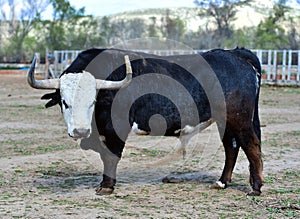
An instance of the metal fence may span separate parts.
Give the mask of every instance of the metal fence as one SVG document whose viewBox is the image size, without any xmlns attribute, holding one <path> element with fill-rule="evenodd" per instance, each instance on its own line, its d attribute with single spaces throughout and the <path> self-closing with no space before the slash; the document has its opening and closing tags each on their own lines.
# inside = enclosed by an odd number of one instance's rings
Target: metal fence
<svg viewBox="0 0 300 219">
<path fill-rule="evenodd" d="M 260 61 L 262 66 L 262 84 L 279 85 L 289 85 L 300 86 L 300 50 L 256 50 L 251 50 L 256 54 Z M 65 70 L 77 56 L 81 51 L 79 50 L 61 50 L 59 51 L 54 51 L 52 58 L 53 58 L 52 64 L 49 65 L 49 71 L 52 77 L 56 77 L 63 72 L 64 68 Z M 148 53 L 165 56 L 166 55 L 195 54 L 200 53 L 205 51 L 203 50 L 136 50 Z"/>
</svg>

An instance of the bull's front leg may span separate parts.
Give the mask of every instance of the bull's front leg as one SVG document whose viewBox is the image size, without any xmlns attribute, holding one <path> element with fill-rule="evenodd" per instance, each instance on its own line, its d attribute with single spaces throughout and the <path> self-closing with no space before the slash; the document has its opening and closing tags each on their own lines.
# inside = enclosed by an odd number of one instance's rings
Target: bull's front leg
<svg viewBox="0 0 300 219">
<path fill-rule="evenodd" d="M 116 183 L 116 174 L 118 162 L 120 161 L 125 142 L 121 141 L 118 137 L 119 136 L 112 135 L 108 135 L 110 136 L 106 136 L 104 141 L 102 142 L 100 151 L 100 156 L 104 166 L 103 177 L 102 181 L 98 187 L 96 189 L 96 194 L 99 195 L 107 195 L 111 194 L 114 190 L 114 187 Z"/>
<path fill-rule="evenodd" d="M 103 174 L 103 178 L 100 184 L 96 189 L 96 194 L 99 195 L 107 195 L 111 194 L 114 190 L 114 187 L 116 183 L 116 176 L 117 166 L 120 159 L 120 158 L 111 152 L 110 152 L 108 148 L 103 144 L 101 147 L 102 147 L 102 149 L 100 153 L 100 156 L 104 166 Z"/>
</svg>

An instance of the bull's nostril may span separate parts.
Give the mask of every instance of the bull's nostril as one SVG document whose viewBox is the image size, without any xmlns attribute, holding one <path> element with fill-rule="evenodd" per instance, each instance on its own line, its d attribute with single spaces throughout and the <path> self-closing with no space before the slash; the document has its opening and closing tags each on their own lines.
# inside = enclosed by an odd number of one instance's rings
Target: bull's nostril
<svg viewBox="0 0 300 219">
<path fill-rule="evenodd" d="M 73 132 L 75 137 L 87 137 L 90 133 L 90 129 L 74 129 Z"/>
</svg>

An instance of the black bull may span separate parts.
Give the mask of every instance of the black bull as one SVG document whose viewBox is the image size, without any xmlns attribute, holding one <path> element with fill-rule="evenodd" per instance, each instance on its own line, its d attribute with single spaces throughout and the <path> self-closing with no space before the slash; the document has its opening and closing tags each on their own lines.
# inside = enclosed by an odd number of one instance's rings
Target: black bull
<svg viewBox="0 0 300 219">
<path fill-rule="evenodd" d="M 172 56 L 164 57 L 137 52 L 114 49 L 91 49 L 82 52 L 62 74 L 77 73 L 85 70 L 91 73 L 97 78 L 119 81 L 125 77 L 125 67 L 122 62 L 124 55 L 129 55 L 133 71 L 133 80 L 129 86 L 121 89 L 125 94 L 116 105 L 124 109 L 118 109 L 113 112 L 114 99 L 118 95 L 117 91 L 110 90 L 98 91 L 94 115 L 99 135 L 104 136 L 104 143 L 109 150 L 117 159 L 112 158 L 102 151 L 101 157 L 104 164 L 103 180 L 97 190 L 97 194 L 112 193 L 116 180 L 116 167 L 123 150 L 126 138 L 134 121 L 137 123 L 139 128 L 155 135 L 180 135 L 176 130 L 180 130 L 187 125 L 195 126 L 212 118 L 216 121 L 225 150 L 225 163 L 222 175 L 217 186 L 226 187 L 231 180 L 232 172 L 235 165 L 240 146 L 244 151 L 250 163 L 250 183 L 253 190 L 249 195 L 260 195 L 263 181 L 262 172 L 261 143 L 261 135 L 258 111 L 258 104 L 261 68 L 259 61 L 255 55 L 249 50 L 236 48 L 232 50 L 223 50 L 219 49 L 206 52 L 201 54 Z M 42 99 L 52 99 L 45 105 L 48 107 L 62 102 L 58 89 L 55 93 L 45 95 Z M 164 126 L 163 130 L 150 127 L 149 122 L 153 115 L 158 115 L 164 118 L 164 122 L 157 126 Z M 169 83 L 170 81 L 174 83 L 178 82 L 186 91 L 189 98 L 178 89 Z M 197 112 L 192 111 L 188 100 L 191 96 Z M 138 84 L 131 86 L 135 79 L 142 77 Z M 216 94 L 217 86 L 220 85 L 220 92 Z M 144 88 L 147 92 L 143 93 Z"/>
</svg>

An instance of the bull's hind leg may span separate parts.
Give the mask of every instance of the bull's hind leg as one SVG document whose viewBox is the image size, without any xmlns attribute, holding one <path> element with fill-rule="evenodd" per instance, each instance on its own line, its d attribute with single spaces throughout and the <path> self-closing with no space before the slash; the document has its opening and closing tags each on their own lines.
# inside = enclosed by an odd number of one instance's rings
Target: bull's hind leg
<svg viewBox="0 0 300 219">
<path fill-rule="evenodd" d="M 261 152 L 260 142 L 254 131 L 252 127 L 248 129 L 247 129 L 240 133 L 239 138 L 241 142 L 241 145 L 247 157 L 249 162 L 250 178 L 250 183 L 252 187 L 253 191 L 247 195 L 253 196 L 262 194 L 261 193 L 261 188 L 263 184 L 263 177 L 262 172 L 263 168 L 263 164 Z"/>
<path fill-rule="evenodd" d="M 227 129 L 226 130 L 222 139 L 225 151 L 225 163 L 222 174 L 220 178 L 216 183 L 214 187 L 219 189 L 220 188 L 226 188 L 229 182 L 231 182 L 232 173 L 236 162 L 239 150 L 239 146 L 235 139 L 233 134 Z"/>
</svg>

